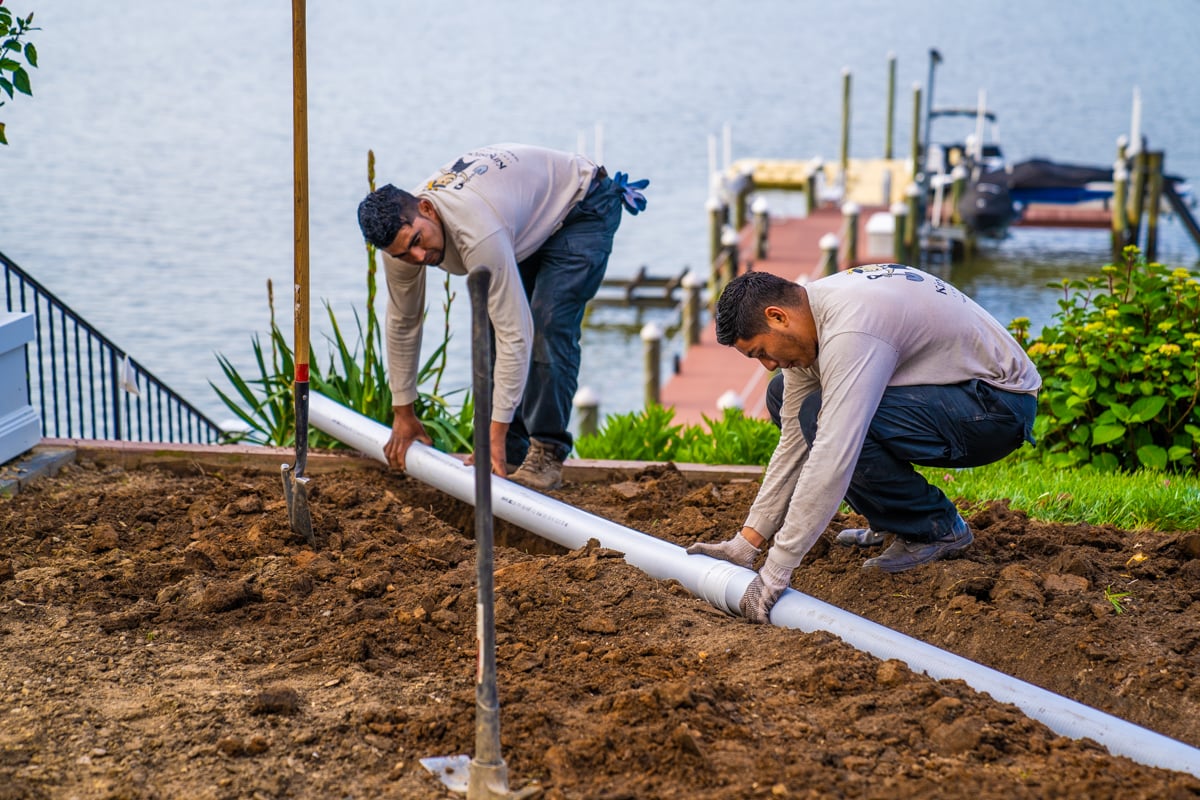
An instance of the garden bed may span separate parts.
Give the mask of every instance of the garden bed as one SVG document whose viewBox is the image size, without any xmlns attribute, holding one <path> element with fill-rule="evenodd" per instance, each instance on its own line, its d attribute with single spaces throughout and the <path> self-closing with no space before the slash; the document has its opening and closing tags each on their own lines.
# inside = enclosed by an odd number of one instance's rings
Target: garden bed
<svg viewBox="0 0 1200 800">
<path fill-rule="evenodd" d="M 352 469 L 313 477 L 312 507 L 319 543 L 314 549 L 290 531 L 278 473 L 181 462 L 128 470 L 85 462 L 33 483 L 0 504 L 0 798 L 358 798 L 451 796 L 418 759 L 474 752 L 475 602 L 473 508 L 409 478 L 375 469 Z M 929 797 L 1200 798 L 1200 777 L 1136 764 L 1091 742 L 1068 739 L 957 680 L 937 681 L 853 649 L 832 635 L 750 625 L 715 610 L 673 582 L 652 579 L 601 548 L 570 552 L 498 521 L 496 562 L 497 644 L 503 749 L 514 789 L 538 782 L 547 798 Z M 840 515 L 794 575 L 793 586 L 826 602 L 1200 748 L 1200 531 L 1168 533 L 1037 522 L 999 502 L 963 509 L 977 540 L 962 556 L 894 576 L 860 569 L 864 554 L 832 543 L 835 531 L 863 521 Z M 695 482 L 668 465 L 603 483 L 570 482 L 554 498 L 678 544 L 727 538 L 740 526 L 757 487 L 753 482 Z"/>
</svg>

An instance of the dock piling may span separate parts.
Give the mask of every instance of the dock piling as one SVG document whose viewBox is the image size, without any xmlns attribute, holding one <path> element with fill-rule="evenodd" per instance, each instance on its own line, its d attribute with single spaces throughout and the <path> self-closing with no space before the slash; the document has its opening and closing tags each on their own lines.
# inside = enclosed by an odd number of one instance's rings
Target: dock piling
<svg viewBox="0 0 1200 800">
<path fill-rule="evenodd" d="M 904 202 L 897 201 L 891 205 L 890 211 L 894 218 L 893 233 L 893 259 L 895 263 L 903 264 L 906 260 L 907 248 L 906 242 L 908 207 Z"/>
<path fill-rule="evenodd" d="M 685 294 L 682 315 L 685 348 L 689 348 L 699 343 L 701 327 L 701 291 L 702 283 L 699 278 L 694 272 L 689 270 L 684 276 L 681 283 Z"/>
<path fill-rule="evenodd" d="M 1145 210 L 1145 195 L 1147 187 L 1147 152 L 1139 143 L 1135 143 L 1137 150 L 1132 154 L 1131 161 L 1132 171 L 1129 189 L 1129 229 L 1128 238 L 1131 243 L 1139 243 L 1143 215 Z"/>
<path fill-rule="evenodd" d="M 643 326 L 641 335 L 644 345 L 645 370 L 644 401 L 647 408 L 660 404 L 661 370 L 660 366 L 661 358 L 661 342 L 664 334 L 662 328 L 655 323 L 651 322 Z"/>
<path fill-rule="evenodd" d="M 884 158 L 890 161 L 893 157 L 893 138 L 895 103 L 896 73 L 897 60 L 895 53 L 888 53 L 888 74 L 886 108 L 886 118 Z M 885 203 L 890 194 L 885 193 Z"/>
<path fill-rule="evenodd" d="M 819 242 L 819 246 L 821 253 L 821 259 L 818 272 L 823 275 L 830 275 L 835 274 L 838 270 L 838 257 L 839 241 L 837 235 L 831 232 L 823 235 Z"/>
<path fill-rule="evenodd" d="M 841 209 L 844 220 L 844 233 L 843 238 L 845 243 L 844 256 L 844 262 L 846 267 L 854 266 L 858 259 L 858 231 L 861 209 L 858 203 L 852 201 L 848 201 L 843 204 Z"/>
<path fill-rule="evenodd" d="M 920 137 L 921 115 L 921 104 L 922 94 L 919 84 L 913 84 L 913 111 L 911 157 L 912 167 L 912 178 L 916 182 L 921 171 L 920 159 L 921 155 L 921 141 Z"/>
<path fill-rule="evenodd" d="M 951 173 L 952 182 L 951 197 L 951 206 L 950 220 L 953 225 L 958 226 L 962 225 L 962 218 L 959 206 L 967 184 L 969 173 L 965 165 L 960 163 L 954 166 Z"/>
<path fill-rule="evenodd" d="M 1163 172 L 1164 153 L 1160 150 L 1147 153 L 1148 181 L 1147 219 L 1145 254 L 1148 261 L 1155 261 L 1157 257 L 1158 221 L 1160 207 L 1162 202 Z"/>
<path fill-rule="evenodd" d="M 761 259 L 766 258 L 768 249 L 769 219 L 768 214 L 769 207 L 766 198 L 758 195 L 751 204 L 751 211 L 754 227 L 754 247 L 755 259 Z"/>
<path fill-rule="evenodd" d="M 817 185 L 823 166 L 822 162 L 820 158 L 816 158 L 809 164 L 809 171 L 804 186 L 806 209 L 806 214 L 811 215 L 817 207 L 818 199 L 818 194 Z"/>
<path fill-rule="evenodd" d="M 914 182 L 909 185 L 906 191 L 907 204 L 908 208 L 905 220 L 904 239 L 907 257 L 902 263 L 919 268 L 921 260 L 920 228 L 922 221 L 920 212 L 922 207 L 920 186 Z"/>
<path fill-rule="evenodd" d="M 1121 256 L 1128 239 L 1127 192 L 1128 170 L 1125 160 L 1119 159 L 1114 163 L 1113 172 L 1113 199 L 1111 211 L 1112 223 L 1112 242 L 1113 258 L 1115 262 L 1120 263 Z"/>
<path fill-rule="evenodd" d="M 710 249 L 710 263 L 714 263 L 720 254 L 722 245 L 721 241 L 722 231 L 728 221 L 728 209 L 718 195 L 714 193 L 709 198 L 706 203 L 709 221 Z"/>
<path fill-rule="evenodd" d="M 852 78 L 850 68 L 844 68 L 842 73 L 843 77 L 842 98 L 842 120 L 839 181 L 838 186 L 840 190 L 839 197 L 845 198 L 848 185 L 849 140 L 851 85 Z"/>
<path fill-rule="evenodd" d="M 584 436 L 596 435 L 598 429 L 599 401 L 597 394 L 589 387 L 583 386 L 578 389 L 573 399 L 573 405 L 576 410 L 576 417 L 579 435 Z"/>
</svg>

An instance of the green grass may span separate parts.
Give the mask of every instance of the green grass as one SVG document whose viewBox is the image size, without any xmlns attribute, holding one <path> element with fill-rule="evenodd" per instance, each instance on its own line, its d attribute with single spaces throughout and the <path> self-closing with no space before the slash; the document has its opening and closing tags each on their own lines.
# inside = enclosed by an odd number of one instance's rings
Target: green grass
<svg viewBox="0 0 1200 800">
<path fill-rule="evenodd" d="M 1032 461 L 1007 459 L 992 465 L 964 470 L 918 468 L 929 481 L 940 488 L 953 500 L 970 503 L 985 503 L 1007 498 L 1013 508 L 1025 511 L 1032 519 L 1073 523 L 1110 524 L 1122 529 L 1170 531 L 1200 529 L 1200 478 L 1194 475 L 1181 475 L 1142 470 L 1132 473 L 1099 472 L 1090 468 L 1053 470 Z"/>
</svg>

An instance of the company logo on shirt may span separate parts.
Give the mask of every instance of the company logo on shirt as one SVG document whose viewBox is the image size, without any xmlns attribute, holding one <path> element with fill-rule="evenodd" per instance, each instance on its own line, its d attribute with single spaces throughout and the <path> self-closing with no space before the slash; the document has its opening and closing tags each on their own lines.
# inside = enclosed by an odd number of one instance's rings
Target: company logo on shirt
<svg viewBox="0 0 1200 800">
<path fill-rule="evenodd" d="M 903 275 L 908 281 L 920 282 L 924 281 L 924 277 L 912 268 L 904 265 L 894 264 L 875 264 L 852 267 L 848 272 L 864 275 L 868 280 L 872 280 Z"/>
<path fill-rule="evenodd" d="M 477 158 L 467 162 L 461 158 L 451 166 L 442 170 L 439 176 L 429 181 L 425 188 L 429 191 L 434 191 L 446 188 L 452 188 L 456 190 L 461 190 L 469 183 L 474 176 L 485 174 L 488 170 L 488 164 L 478 162 Z"/>
</svg>

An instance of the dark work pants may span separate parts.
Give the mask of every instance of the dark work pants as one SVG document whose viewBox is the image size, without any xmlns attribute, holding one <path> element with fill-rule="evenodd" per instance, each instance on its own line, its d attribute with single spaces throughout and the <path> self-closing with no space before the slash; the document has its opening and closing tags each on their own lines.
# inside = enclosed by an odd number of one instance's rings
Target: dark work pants
<svg viewBox="0 0 1200 800">
<path fill-rule="evenodd" d="M 999 390 L 978 379 L 955 385 L 888 387 L 872 420 L 844 500 L 866 519 L 873 530 L 893 533 L 911 541 L 928 541 L 948 534 L 959 512 L 945 494 L 914 469 L 913 465 L 955 468 L 979 466 L 997 461 L 1027 441 L 1033 443 L 1032 426 L 1036 410 L 1035 396 Z M 819 392 L 805 399 L 798 414 L 803 435 L 811 446 L 817 434 L 817 417 L 822 403 Z M 783 386 L 782 375 L 777 375 L 768 386 L 767 408 L 776 425 L 780 424 Z"/>
<path fill-rule="evenodd" d="M 506 458 L 509 464 L 522 463 L 531 437 L 552 448 L 558 460 L 565 459 L 573 447 L 573 436 L 567 431 L 581 363 L 581 326 L 586 306 L 600 288 L 622 212 L 621 195 L 612 186 L 612 178 L 605 177 L 593 184 L 592 191 L 569 212 L 562 226 L 533 254 L 518 265 L 533 319 L 534 336 L 530 368 L 524 396 L 510 427 L 506 443 Z"/>
</svg>

